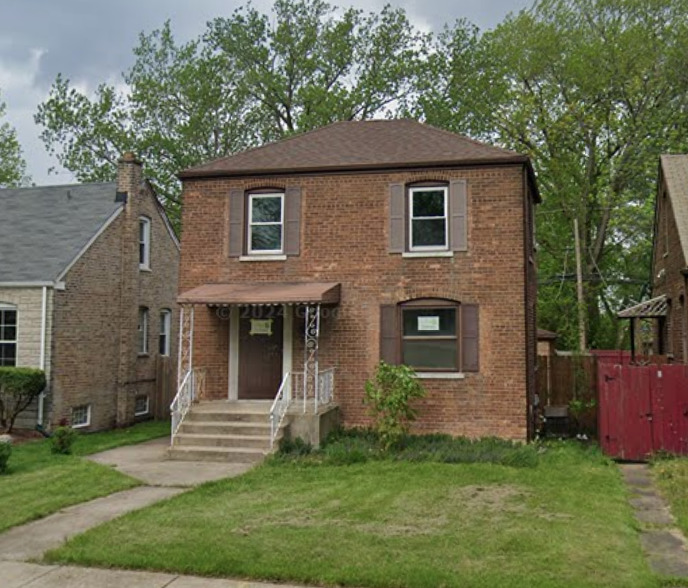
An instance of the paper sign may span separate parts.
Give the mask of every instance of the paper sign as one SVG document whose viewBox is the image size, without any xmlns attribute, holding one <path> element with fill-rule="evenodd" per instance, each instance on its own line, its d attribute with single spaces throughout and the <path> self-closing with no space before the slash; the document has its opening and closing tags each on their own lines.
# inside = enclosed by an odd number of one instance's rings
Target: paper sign
<svg viewBox="0 0 688 588">
<path fill-rule="evenodd" d="M 440 331 L 440 316 L 418 316 L 418 322 L 417 327 L 418 331 Z"/>
<path fill-rule="evenodd" d="M 273 319 L 251 319 L 251 326 L 250 335 L 272 335 L 272 327 Z"/>
</svg>

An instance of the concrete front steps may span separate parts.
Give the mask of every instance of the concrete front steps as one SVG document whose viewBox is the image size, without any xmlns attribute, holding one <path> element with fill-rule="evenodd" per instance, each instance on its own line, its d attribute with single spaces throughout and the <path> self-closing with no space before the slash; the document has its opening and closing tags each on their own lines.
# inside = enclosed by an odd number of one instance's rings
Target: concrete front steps
<svg viewBox="0 0 688 588">
<path fill-rule="evenodd" d="M 262 460 L 270 451 L 270 435 L 269 412 L 271 401 L 212 401 L 194 404 L 182 423 L 169 452 L 169 457 L 175 460 L 250 463 Z M 279 430 L 277 440 L 283 436 L 283 430 Z"/>
</svg>

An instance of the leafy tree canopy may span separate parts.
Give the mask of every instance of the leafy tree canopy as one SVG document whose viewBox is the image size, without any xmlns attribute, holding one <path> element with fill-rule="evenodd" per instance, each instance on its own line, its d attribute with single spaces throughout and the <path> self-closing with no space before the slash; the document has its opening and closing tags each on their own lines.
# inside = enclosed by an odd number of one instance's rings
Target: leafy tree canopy
<svg viewBox="0 0 688 588">
<path fill-rule="evenodd" d="M 13 187 L 26 184 L 29 180 L 26 174 L 26 164 L 23 158 L 22 151 L 14 128 L 7 122 L 1 122 L 5 115 L 6 107 L 5 103 L 0 100 L 0 187 Z"/>
</svg>

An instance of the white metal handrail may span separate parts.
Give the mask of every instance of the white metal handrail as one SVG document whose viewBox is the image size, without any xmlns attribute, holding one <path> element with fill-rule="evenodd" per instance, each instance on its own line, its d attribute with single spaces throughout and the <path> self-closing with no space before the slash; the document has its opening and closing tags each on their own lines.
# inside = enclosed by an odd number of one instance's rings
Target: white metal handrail
<svg viewBox="0 0 688 588">
<path fill-rule="evenodd" d="M 273 449 L 277 434 L 286 414 L 292 399 L 291 392 L 292 387 L 291 374 L 287 372 L 282 381 L 269 413 L 271 433 L 270 434 L 270 447 Z"/>
<path fill-rule="evenodd" d="M 205 371 L 192 369 L 186 372 L 179 387 L 178 391 L 170 406 L 171 416 L 171 442 L 173 442 L 174 438 L 178 431 L 181 424 L 188 413 L 196 396 L 199 385 L 203 388 L 205 379 Z"/>
</svg>

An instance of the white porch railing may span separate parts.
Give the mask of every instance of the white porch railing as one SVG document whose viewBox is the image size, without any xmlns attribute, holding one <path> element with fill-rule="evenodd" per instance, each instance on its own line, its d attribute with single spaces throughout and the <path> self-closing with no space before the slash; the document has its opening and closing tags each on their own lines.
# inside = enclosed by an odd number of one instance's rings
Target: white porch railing
<svg viewBox="0 0 688 588">
<path fill-rule="evenodd" d="M 292 399 L 291 391 L 292 389 L 292 380 L 291 373 L 288 372 L 284 377 L 271 407 L 269 415 L 271 432 L 270 435 L 270 447 L 273 449 L 277 434 L 286 414 Z"/>
<path fill-rule="evenodd" d="M 171 429 L 171 442 L 173 442 L 174 438 L 178 431 L 181 424 L 188 413 L 193 402 L 202 396 L 205 388 L 205 370 L 201 369 L 193 369 L 187 371 L 184 376 L 175 397 L 170 406 L 172 424 Z"/>
</svg>

